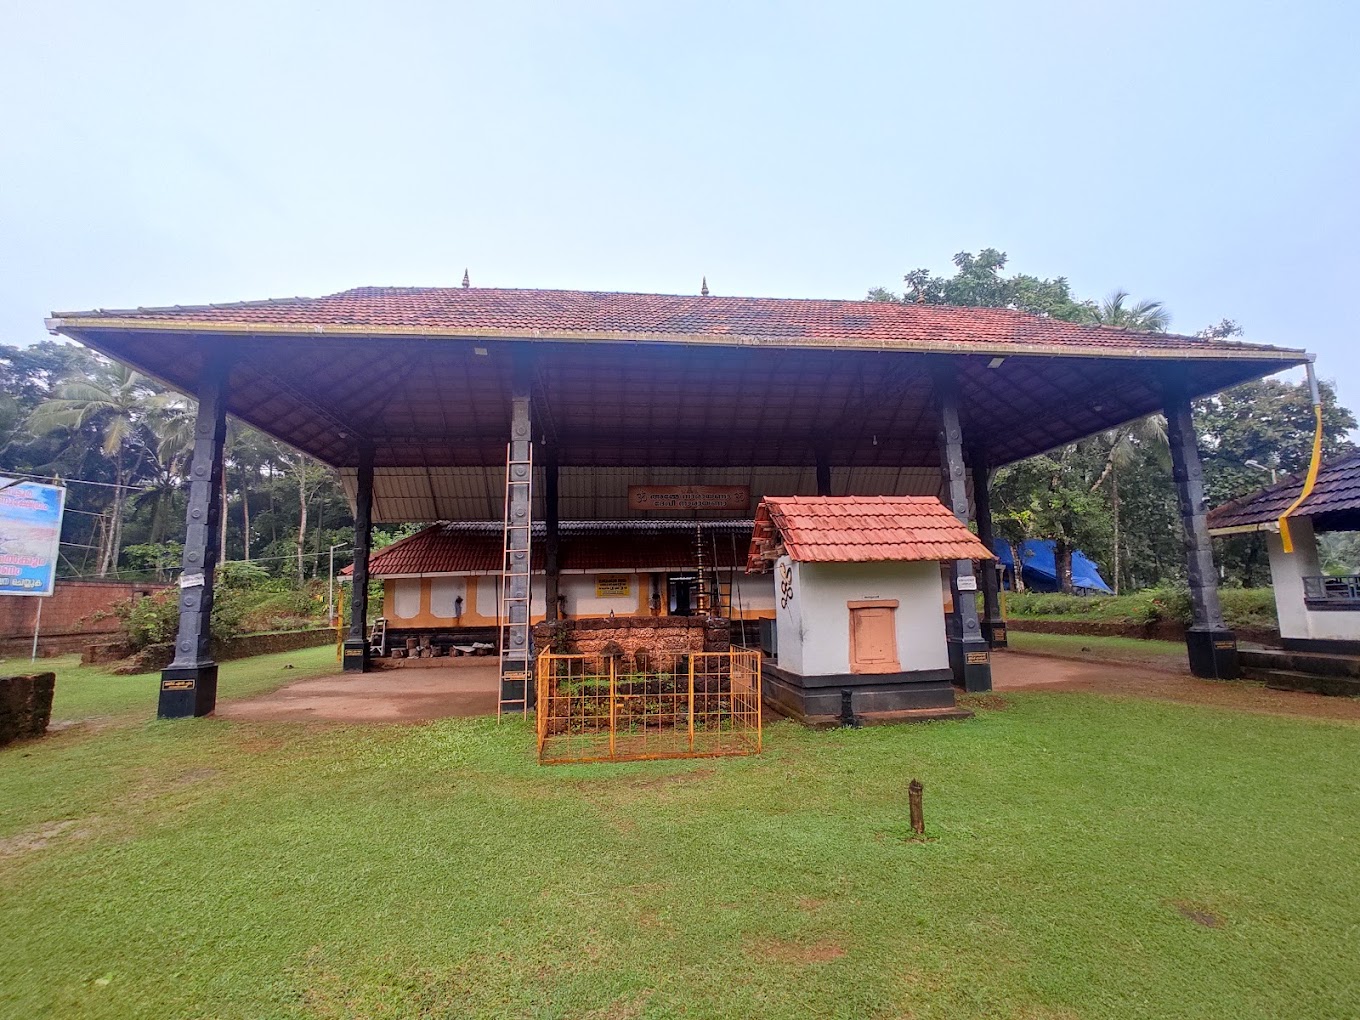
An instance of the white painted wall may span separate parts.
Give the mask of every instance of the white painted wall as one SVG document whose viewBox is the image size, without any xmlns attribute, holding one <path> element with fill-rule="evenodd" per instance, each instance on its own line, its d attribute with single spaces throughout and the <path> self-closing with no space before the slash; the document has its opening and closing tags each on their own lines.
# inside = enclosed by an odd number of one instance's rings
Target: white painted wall
<svg viewBox="0 0 1360 1020">
<path fill-rule="evenodd" d="M 786 556 L 775 565 L 776 624 L 778 629 L 778 666 L 804 677 L 850 673 L 850 601 L 895 599 L 899 602 L 895 616 L 898 659 L 903 671 L 947 668 L 948 662 L 940 569 L 937 562 L 839 563 L 790 563 L 793 586 L 792 598 L 786 600 L 780 589 L 780 566 L 788 561 Z"/>
<path fill-rule="evenodd" d="M 476 594 L 476 601 L 479 613 L 484 616 L 493 617 L 498 613 L 498 604 L 501 580 L 499 575 L 483 575 L 477 579 Z M 530 616 L 544 616 L 546 606 L 545 581 L 542 576 L 532 576 L 530 583 Z"/>
<path fill-rule="evenodd" d="M 801 564 L 794 562 L 787 555 L 779 558 L 775 564 L 773 572 L 776 604 L 776 634 L 778 666 L 790 672 L 801 675 L 810 675 L 803 667 L 804 628 L 802 615 L 803 601 L 799 577 Z"/>
<path fill-rule="evenodd" d="M 775 582 L 773 573 L 747 575 L 738 573 L 734 577 L 731 602 L 733 611 L 741 610 L 746 613 L 763 610 L 768 611 L 776 608 Z"/>
<path fill-rule="evenodd" d="M 394 581 L 393 615 L 398 619 L 410 619 L 419 615 L 420 611 L 422 580 L 418 578 L 400 578 Z"/>
<path fill-rule="evenodd" d="M 1322 575 L 1314 532 L 1309 518 L 1290 518 L 1290 531 L 1295 551 L 1286 555 L 1279 533 L 1267 533 L 1267 545 L 1281 637 L 1322 640 L 1360 640 L 1360 611 L 1311 611 L 1305 605 L 1302 577 Z"/>
<path fill-rule="evenodd" d="M 458 615 L 457 611 L 460 607 L 466 613 L 468 609 L 466 590 L 467 584 L 465 577 L 437 576 L 431 579 L 430 592 L 430 612 L 432 616 L 447 619 L 453 619 Z"/>
<path fill-rule="evenodd" d="M 596 574 L 560 574 L 559 579 L 559 593 L 566 596 L 565 609 L 568 617 L 593 616 L 606 616 L 612 611 L 618 616 L 631 616 L 637 614 L 640 585 L 650 594 L 650 579 L 629 573 L 630 591 L 627 596 L 613 597 L 596 597 Z M 605 572 L 602 576 L 620 577 L 622 572 Z"/>
</svg>

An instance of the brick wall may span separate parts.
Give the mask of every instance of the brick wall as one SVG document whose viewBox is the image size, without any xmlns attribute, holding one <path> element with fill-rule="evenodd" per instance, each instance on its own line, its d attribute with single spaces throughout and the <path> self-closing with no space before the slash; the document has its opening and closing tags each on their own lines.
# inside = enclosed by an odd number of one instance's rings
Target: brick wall
<svg viewBox="0 0 1360 1020">
<path fill-rule="evenodd" d="M 620 617 L 612 619 L 571 619 L 558 623 L 539 623 L 534 629 L 535 648 L 539 650 L 552 650 L 564 643 L 570 653 L 589 655 L 619 654 L 632 662 L 640 650 L 655 662 L 669 663 L 692 652 L 727 651 L 730 646 L 730 624 L 726 619 L 693 617 Z"/>
<path fill-rule="evenodd" d="M 0 596 L 0 640 L 32 638 L 38 602 L 42 602 L 41 635 L 54 638 L 73 635 L 112 634 L 121 631 L 121 621 L 111 614 L 115 603 L 163 589 L 166 585 L 110 580 L 58 581 L 53 594 L 45 598 L 30 596 Z M 100 619 L 95 619 L 101 614 L 109 614 Z"/>
</svg>

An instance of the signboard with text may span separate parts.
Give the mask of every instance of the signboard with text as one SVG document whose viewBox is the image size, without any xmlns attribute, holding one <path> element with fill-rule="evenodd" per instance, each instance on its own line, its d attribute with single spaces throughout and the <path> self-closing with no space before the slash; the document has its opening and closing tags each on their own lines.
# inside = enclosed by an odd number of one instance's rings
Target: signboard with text
<svg viewBox="0 0 1360 1020">
<path fill-rule="evenodd" d="M 48 596 L 53 594 L 66 490 L 62 487 L 18 480 L 0 476 L 0 595 Z"/>
<path fill-rule="evenodd" d="M 631 579 L 630 575 L 597 575 L 595 583 L 596 598 L 626 598 L 632 595 Z"/>
<path fill-rule="evenodd" d="M 748 511 L 750 501 L 750 491 L 748 486 L 687 485 L 629 485 L 628 490 L 628 507 L 634 511 L 692 511 L 699 510 L 722 511 Z"/>
</svg>

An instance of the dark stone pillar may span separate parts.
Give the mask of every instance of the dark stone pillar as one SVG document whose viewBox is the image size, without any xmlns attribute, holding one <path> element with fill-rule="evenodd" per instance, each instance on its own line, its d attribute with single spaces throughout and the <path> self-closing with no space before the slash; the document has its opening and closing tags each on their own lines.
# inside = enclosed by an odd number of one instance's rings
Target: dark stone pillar
<svg viewBox="0 0 1360 1020">
<path fill-rule="evenodd" d="M 971 559 L 951 562 L 950 581 L 953 608 L 945 623 L 950 662 L 955 685 L 969 692 L 991 691 L 990 652 L 988 643 L 982 634 L 976 606 L 977 581 Z M 958 519 L 966 524 L 969 517 L 962 430 L 959 413 L 959 393 L 957 380 L 953 366 L 941 366 L 935 377 L 936 395 L 941 421 L 940 441 L 942 469 L 947 488 L 948 504 Z"/>
<path fill-rule="evenodd" d="M 157 716 L 166 719 L 208 715 L 215 709 L 218 667 L 211 654 L 211 618 L 222 511 L 220 489 L 226 426 L 225 414 L 228 368 L 227 355 L 216 351 L 207 359 L 200 378 L 186 514 L 186 526 L 180 582 L 179 615 L 174 658 L 162 672 Z"/>
<path fill-rule="evenodd" d="M 1192 622 L 1187 631 L 1187 647 L 1190 669 L 1197 677 L 1234 679 L 1239 676 L 1235 635 L 1225 624 L 1218 592 L 1217 577 L 1207 525 L 1202 468 L 1193 421 L 1191 400 L 1173 380 L 1166 391 L 1167 436 L 1172 459 L 1173 479 L 1178 499 L 1192 610 Z"/>
<path fill-rule="evenodd" d="M 343 671 L 365 672 L 369 670 L 370 659 L 367 629 L 369 572 L 369 563 L 371 547 L 374 452 L 372 446 L 362 446 L 359 453 L 355 507 L 350 629 L 343 646 Z"/>
<path fill-rule="evenodd" d="M 1001 612 L 999 592 L 999 577 L 994 561 L 985 561 L 980 566 L 980 579 L 984 601 L 984 609 L 981 625 L 983 636 L 992 649 L 1007 647 L 1007 635 L 1005 622 Z M 973 488 L 973 502 L 978 537 L 988 550 L 994 550 L 994 537 L 989 488 L 989 465 L 985 452 L 975 448 L 970 459 Z"/>
<path fill-rule="evenodd" d="M 831 477 L 831 470 L 827 452 L 822 449 L 818 449 L 815 454 L 817 496 L 832 496 Z"/>
<path fill-rule="evenodd" d="M 544 488 L 545 551 L 544 555 L 546 619 L 552 621 L 559 619 L 559 500 L 557 447 L 553 444 L 546 447 L 543 469 Z"/>
</svg>

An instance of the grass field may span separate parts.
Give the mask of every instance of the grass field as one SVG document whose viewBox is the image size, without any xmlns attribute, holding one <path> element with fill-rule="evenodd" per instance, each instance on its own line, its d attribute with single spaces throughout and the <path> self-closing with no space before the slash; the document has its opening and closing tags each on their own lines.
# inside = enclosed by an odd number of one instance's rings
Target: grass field
<svg viewBox="0 0 1360 1020">
<path fill-rule="evenodd" d="M 984 699 L 971 722 L 814 733 L 782 722 L 767 729 L 767 753 L 750 759 L 539 768 L 526 726 L 476 719 L 387 728 L 149 721 L 155 680 L 104 677 L 63 667 L 56 716 L 94 721 L 0 753 L 0 1015 L 7 1018 L 674 1017 L 1258 1017 L 1331 1018 L 1360 1016 L 1360 727 L 1080 694 L 1037 693 Z M 233 697 L 332 666 L 327 649 L 223 665 L 223 692 Z M 913 776 L 926 784 L 927 840 L 908 840 L 905 787 Z"/>
<path fill-rule="evenodd" d="M 1187 669 L 1186 648 L 1184 642 L 1179 642 L 1110 636 L 1053 634 L 1012 630 L 1007 633 L 1008 644 L 1013 649 L 1052 655 L 1076 657 L 1088 661 L 1094 659 L 1140 664 L 1148 664 L 1166 668 Z"/>
</svg>

